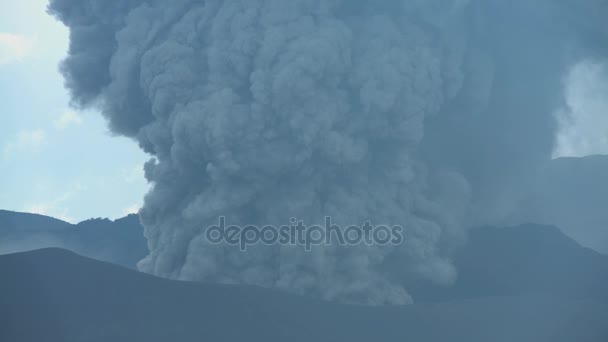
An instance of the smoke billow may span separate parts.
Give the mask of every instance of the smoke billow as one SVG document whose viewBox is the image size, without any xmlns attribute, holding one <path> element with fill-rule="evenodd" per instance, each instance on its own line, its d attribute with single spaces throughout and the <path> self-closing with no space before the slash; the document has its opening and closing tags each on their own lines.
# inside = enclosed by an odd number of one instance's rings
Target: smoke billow
<svg viewBox="0 0 608 342">
<path fill-rule="evenodd" d="M 132 137 L 154 158 L 145 166 L 147 179 L 154 185 L 141 212 L 151 254 L 139 264 L 142 270 L 170 278 L 260 285 L 342 301 L 373 304 L 410 302 L 405 285 L 416 278 L 440 283 L 449 283 L 457 274 L 449 260 L 450 251 L 463 240 L 470 203 L 486 203 L 508 183 L 551 154 L 554 131 L 553 108 L 558 104 L 561 70 L 581 48 L 570 17 L 561 17 L 579 7 L 570 1 L 509 2 L 473 0 L 432 1 L 272 0 L 88 0 L 51 0 L 50 11 L 71 28 L 70 52 L 62 68 L 76 106 L 99 106 L 115 133 Z M 292 216 L 310 223 L 322 223 L 326 215 L 344 227 L 369 221 L 375 224 L 398 224 L 406 227 L 405 243 L 398 246 L 315 246 L 311 253 L 294 246 L 253 246 L 246 252 L 206 242 L 203 230 L 224 215 L 231 224 L 287 224 Z M 590 20 L 580 24 L 581 30 L 599 31 Z M 515 173 L 503 168 L 510 164 Z"/>
</svg>

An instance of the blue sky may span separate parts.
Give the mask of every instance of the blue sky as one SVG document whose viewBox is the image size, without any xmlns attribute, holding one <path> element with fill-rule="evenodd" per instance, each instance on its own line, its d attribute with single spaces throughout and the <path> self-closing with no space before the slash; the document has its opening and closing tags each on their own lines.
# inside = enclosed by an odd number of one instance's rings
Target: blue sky
<svg viewBox="0 0 608 342">
<path fill-rule="evenodd" d="M 0 209 L 42 213 L 74 222 L 93 217 L 120 217 L 139 208 L 148 185 L 143 176 L 142 165 L 149 158 L 129 139 L 113 136 L 108 132 L 103 118 L 98 113 L 73 111 L 69 106 L 68 96 L 63 86 L 63 80 L 57 69 L 57 64 L 65 54 L 68 42 L 68 30 L 45 13 L 47 0 L 21 0 L 3 3 L 0 15 L 0 94 L 2 103 L 0 117 Z"/>
</svg>

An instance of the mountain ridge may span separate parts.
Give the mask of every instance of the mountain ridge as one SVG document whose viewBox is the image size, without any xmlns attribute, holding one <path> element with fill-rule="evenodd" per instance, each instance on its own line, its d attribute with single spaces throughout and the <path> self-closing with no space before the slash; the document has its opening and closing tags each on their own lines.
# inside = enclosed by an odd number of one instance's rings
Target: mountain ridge
<svg viewBox="0 0 608 342">
<path fill-rule="evenodd" d="M 606 302 L 581 299 L 577 300 L 552 296 L 510 296 L 457 300 L 441 303 L 424 303 L 398 307 L 369 307 L 337 304 L 250 286 L 210 284 L 174 281 L 155 277 L 58 249 L 53 248 L 0 256 L 0 273 L 3 277 L 0 287 L 0 323 L 0 340 L 15 342 L 45 341 L 54 342 L 89 341 L 144 341 L 149 342 L 173 340 L 183 342 L 207 340 L 214 341 L 350 341 L 444 341 L 448 339 L 467 341 L 583 341 L 604 341 L 608 334 L 608 328 L 604 323 L 608 317 L 608 306 Z"/>
<path fill-rule="evenodd" d="M 80 254 L 132 268 L 136 268 L 136 264 L 147 254 L 147 243 L 143 235 L 143 228 L 140 223 L 138 215 L 129 215 L 119 219 L 113 220 L 98 218 L 86 220 L 75 224 L 70 223 L 42 215 L 0 210 L 0 254 L 4 254 L 50 247 L 59 247 L 75 251 Z"/>
</svg>

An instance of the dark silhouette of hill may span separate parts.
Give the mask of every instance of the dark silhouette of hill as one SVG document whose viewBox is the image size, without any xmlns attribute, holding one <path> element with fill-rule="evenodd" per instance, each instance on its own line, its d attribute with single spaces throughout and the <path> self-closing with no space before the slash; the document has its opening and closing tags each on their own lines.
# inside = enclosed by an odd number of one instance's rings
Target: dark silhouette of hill
<svg viewBox="0 0 608 342">
<path fill-rule="evenodd" d="M 106 263 L 93 260 L 59 249 L 46 249 L 36 251 L 0 256 L 0 340 L 15 342 L 36 341 L 59 342 L 82 341 L 181 341 L 350 341 L 528 341 L 606 341 L 608 337 L 608 305 L 602 301 L 545 296 L 523 296 L 489 297 L 432 304 L 418 304 L 402 307 L 370 307 L 339 305 L 253 287 L 204 284 L 164 280 Z"/>
<path fill-rule="evenodd" d="M 458 278 L 452 286 L 442 287 L 427 283 L 405 284 L 417 302 L 434 302 L 494 296 L 551 295 L 576 299 L 608 297 L 604 289 L 608 288 L 608 257 L 581 246 L 554 227 L 534 224 L 527 224 L 508 228 L 484 227 L 471 230 L 468 243 L 455 254 L 454 261 L 459 273 Z M 9 252 L 46 247 L 61 247 L 92 258 L 132 268 L 147 254 L 147 248 L 142 227 L 137 216 L 133 215 L 114 221 L 103 219 L 88 220 L 75 225 L 38 215 L 0 211 L 0 253 L 3 246 L 15 246 Z M 35 242 L 22 249 L 24 241 Z"/>
<path fill-rule="evenodd" d="M 68 242 L 70 246 L 75 246 L 72 250 L 80 254 L 85 254 L 96 259 L 106 261 L 131 268 L 135 268 L 137 263 L 146 256 L 148 252 L 146 239 L 144 238 L 142 226 L 137 215 L 131 215 L 113 221 L 106 219 L 93 219 L 85 221 L 71 227 L 65 231 L 65 238 Z"/>
<path fill-rule="evenodd" d="M 25 232 L 31 233 L 41 231 L 55 231 L 62 230 L 71 225 L 66 222 L 53 218 L 37 214 L 13 212 L 12 211 L 0 210 L 0 236 L 4 237 L 14 233 L 16 235 Z"/>
<path fill-rule="evenodd" d="M 132 268 L 147 254 L 147 248 L 146 241 L 143 235 L 143 228 L 140 223 L 137 215 L 132 215 L 113 221 L 106 219 L 92 219 L 74 225 L 63 221 L 41 215 L 21 213 L 6 211 L 0 211 L 0 254 L 30 250 L 49 247 L 59 247 L 71 250 L 86 256 Z"/>
</svg>

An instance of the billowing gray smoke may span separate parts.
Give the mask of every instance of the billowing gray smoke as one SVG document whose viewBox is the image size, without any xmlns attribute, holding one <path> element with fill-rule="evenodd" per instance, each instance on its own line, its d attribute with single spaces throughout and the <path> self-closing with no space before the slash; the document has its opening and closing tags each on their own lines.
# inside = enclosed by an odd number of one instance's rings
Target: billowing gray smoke
<svg viewBox="0 0 608 342">
<path fill-rule="evenodd" d="M 457 275 L 449 260 L 449 253 L 465 236 L 463 228 L 471 200 L 485 203 L 490 194 L 500 192 L 498 182 L 507 179 L 505 165 L 511 165 L 518 175 L 550 155 L 553 136 L 553 107 L 559 100 L 559 77 L 571 54 L 563 47 L 579 39 L 574 29 L 598 31 L 592 20 L 576 23 L 562 15 L 588 10 L 571 1 L 507 2 L 494 1 L 354 0 L 52 0 L 49 10 L 71 29 L 70 53 L 62 67 L 76 106 L 99 106 L 114 132 L 134 138 L 153 158 L 146 166 L 146 177 L 154 184 L 141 213 L 151 254 L 139 264 L 142 270 L 171 278 L 261 285 L 343 301 L 374 304 L 410 302 L 404 284 L 421 279 L 447 284 Z M 224 215 L 231 224 L 287 224 L 292 216 L 309 223 L 322 223 L 326 214 L 343 227 L 368 220 L 374 224 L 398 224 L 406 227 L 405 242 L 398 246 L 314 246 L 311 253 L 295 246 L 251 246 L 247 252 L 206 242 L 203 230 Z"/>
</svg>

